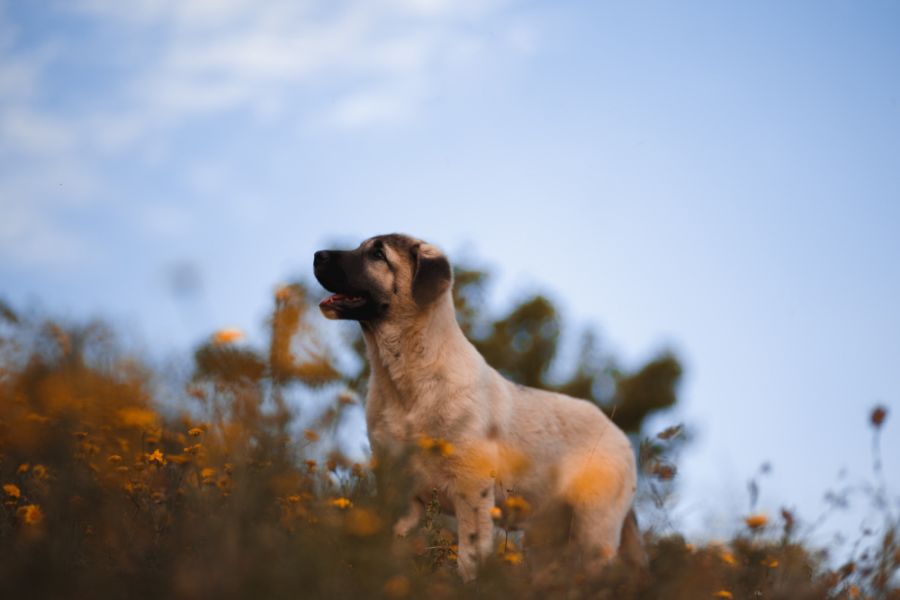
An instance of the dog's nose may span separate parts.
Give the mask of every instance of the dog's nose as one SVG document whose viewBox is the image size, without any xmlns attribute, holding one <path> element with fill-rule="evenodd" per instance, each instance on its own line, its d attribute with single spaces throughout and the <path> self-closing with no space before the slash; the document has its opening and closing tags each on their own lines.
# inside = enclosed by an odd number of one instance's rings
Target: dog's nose
<svg viewBox="0 0 900 600">
<path fill-rule="evenodd" d="M 317 251 L 314 255 L 314 267 L 323 264 L 328 261 L 329 255 L 329 251 Z"/>
</svg>

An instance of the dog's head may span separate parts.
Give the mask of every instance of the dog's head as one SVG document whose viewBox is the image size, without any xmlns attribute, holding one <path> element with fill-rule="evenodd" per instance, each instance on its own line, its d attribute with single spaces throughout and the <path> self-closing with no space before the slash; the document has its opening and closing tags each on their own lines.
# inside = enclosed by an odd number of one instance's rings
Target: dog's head
<svg viewBox="0 0 900 600">
<path fill-rule="evenodd" d="M 332 294 L 320 303 L 320 309 L 327 318 L 373 322 L 398 316 L 420 313 L 427 310 L 451 288 L 452 272 L 447 258 L 436 247 L 405 235 L 391 234 L 377 236 L 366 240 L 355 250 L 324 250 L 316 252 L 314 258 L 314 270 L 317 281 Z"/>
</svg>

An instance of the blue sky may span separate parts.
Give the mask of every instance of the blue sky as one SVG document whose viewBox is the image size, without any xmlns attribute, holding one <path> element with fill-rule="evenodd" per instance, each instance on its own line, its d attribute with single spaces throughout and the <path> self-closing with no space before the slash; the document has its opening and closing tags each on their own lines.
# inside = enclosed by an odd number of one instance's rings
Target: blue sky
<svg viewBox="0 0 900 600">
<path fill-rule="evenodd" d="M 869 472 L 868 408 L 880 402 L 894 410 L 884 429 L 885 469 L 897 481 L 900 451 L 900 313 L 896 308 L 900 282 L 900 6 L 892 2 L 549 2 L 502 0 L 377 0 L 325 1 L 176 0 L 0 2 L 0 292 L 19 306 L 37 305 L 72 318 L 104 314 L 150 345 L 184 349 L 215 328 L 231 325 L 258 332 L 274 286 L 295 276 L 309 277 L 313 250 L 390 231 L 408 232 L 494 269 L 498 303 L 540 287 L 564 305 L 569 322 L 598 326 L 608 347 L 633 365 L 665 346 L 679 351 L 688 369 L 678 418 L 693 424 L 699 435 L 681 464 L 683 519 L 746 510 L 745 482 L 763 460 L 775 468 L 763 485 L 763 505 L 772 511 L 785 502 L 812 518 L 842 467 L 856 478 Z M 203 301 L 186 314 L 165 284 L 169 268 L 184 261 L 197 266 L 203 279 Z"/>
</svg>

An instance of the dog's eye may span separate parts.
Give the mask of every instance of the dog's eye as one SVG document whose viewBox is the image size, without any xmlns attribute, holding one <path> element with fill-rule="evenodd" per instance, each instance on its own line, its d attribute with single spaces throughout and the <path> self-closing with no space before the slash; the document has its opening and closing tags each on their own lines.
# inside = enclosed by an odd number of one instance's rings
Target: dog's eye
<svg viewBox="0 0 900 600">
<path fill-rule="evenodd" d="M 372 253 L 372 257 L 378 260 L 386 261 L 386 257 L 384 253 L 381 249 L 375 249 Z"/>
</svg>

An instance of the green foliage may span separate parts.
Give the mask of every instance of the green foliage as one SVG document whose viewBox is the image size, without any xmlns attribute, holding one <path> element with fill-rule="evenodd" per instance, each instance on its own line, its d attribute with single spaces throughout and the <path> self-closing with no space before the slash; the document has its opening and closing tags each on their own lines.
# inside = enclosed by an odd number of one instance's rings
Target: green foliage
<svg viewBox="0 0 900 600">
<path fill-rule="evenodd" d="M 455 272 L 454 300 L 457 308 L 457 317 L 465 333 L 490 364 L 508 378 L 524 385 L 555 391 L 592 401 L 597 404 L 625 431 L 639 433 L 642 425 L 651 414 L 674 406 L 677 401 L 676 391 L 682 372 L 680 362 L 672 353 L 664 353 L 630 373 L 621 373 L 613 358 L 599 353 L 597 333 L 583 330 L 574 368 L 566 370 L 566 378 L 561 381 L 550 376 L 558 350 L 563 323 L 557 309 L 547 297 L 539 294 L 525 299 L 498 316 L 492 315 L 486 306 L 485 289 L 490 279 L 486 272 L 458 267 Z"/>
</svg>

